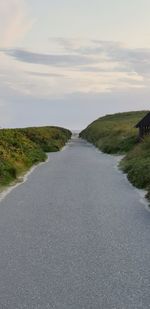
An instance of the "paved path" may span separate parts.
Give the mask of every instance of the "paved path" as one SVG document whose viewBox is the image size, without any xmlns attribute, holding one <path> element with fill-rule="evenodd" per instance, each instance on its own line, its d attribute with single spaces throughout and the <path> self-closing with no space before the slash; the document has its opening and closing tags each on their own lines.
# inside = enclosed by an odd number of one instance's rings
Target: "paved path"
<svg viewBox="0 0 150 309">
<path fill-rule="evenodd" d="M 117 158 L 102 154 L 92 146 L 75 138 L 62 152 L 49 155 L 49 162 L 36 168 L 24 184 L 14 189 L 0 204 L 0 309 L 115 309 L 145 309 L 150 308 L 150 214 L 141 203 L 139 193 L 127 182 L 122 174 L 116 168 Z"/>
</svg>

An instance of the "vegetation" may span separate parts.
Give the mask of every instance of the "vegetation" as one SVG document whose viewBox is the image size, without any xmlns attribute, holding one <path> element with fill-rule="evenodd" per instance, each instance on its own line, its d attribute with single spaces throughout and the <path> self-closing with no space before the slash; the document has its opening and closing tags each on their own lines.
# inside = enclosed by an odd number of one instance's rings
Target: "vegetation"
<svg viewBox="0 0 150 309">
<path fill-rule="evenodd" d="M 139 143 L 129 152 L 127 154 L 124 158 L 120 163 L 120 166 L 125 173 L 127 173 L 128 178 L 132 184 L 136 186 L 138 188 L 146 189 L 148 193 L 146 194 L 150 201 L 150 137 L 145 137 L 143 141 L 144 142 Z"/>
<path fill-rule="evenodd" d="M 132 184 L 139 188 L 146 189 L 148 193 L 147 196 L 150 200 L 150 136 L 145 137 L 142 142 L 139 143 L 138 137 L 138 131 L 134 127 L 138 121 L 146 115 L 148 111 L 141 111 L 139 112 L 135 112 L 121 113 L 112 115 L 108 115 L 99 119 L 95 121 L 91 124 L 84 130 L 80 133 L 80 137 L 81 137 L 92 143 L 101 150 L 106 153 L 113 154 L 125 154 L 124 158 L 121 160 L 120 165 L 121 169 L 126 173 L 128 178 Z"/>
<path fill-rule="evenodd" d="M 1 186 L 9 184 L 11 181 L 16 179 L 18 175 L 24 172 L 28 169 L 33 165 L 43 161 L 47 158 L 46 152 L 59 151 L 65 144 L 71 136 L 71 132 L 65 129 L 56 127 L 32 127 L 34 128 L 14 129 L 1 129 L 0 132 L 0 184 Z"/>
<path fill-rule="evenodd" d="M 111 154 L 120 153 L 120 154 L 125 153 L 131 149 L 136 145 L 137 141 L 137 129 L 134 127 L 139 120 L 144 117 L 147 112 L 144 111 L 140 112 L 136 112 L 120 113 L 112 115 L 108 115 L 104 117 L 98 119 L 88 126 L 85 130 L 80 133 L 80 137 L 84 138 L 93 144 L 104 152 Z"/>
</svg>

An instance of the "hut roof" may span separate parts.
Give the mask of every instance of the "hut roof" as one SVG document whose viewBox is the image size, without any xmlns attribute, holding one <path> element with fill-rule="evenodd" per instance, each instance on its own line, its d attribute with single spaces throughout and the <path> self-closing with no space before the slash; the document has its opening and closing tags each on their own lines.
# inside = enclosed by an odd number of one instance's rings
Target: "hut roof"
<svg viewBox="0 0 150 309">
<path fill-rule="evenodd" d="M 135 127 L 137 128 L 141 127 L 150 126 L 150 111 L 143 119 L 139 121 Z"/>
</svg>

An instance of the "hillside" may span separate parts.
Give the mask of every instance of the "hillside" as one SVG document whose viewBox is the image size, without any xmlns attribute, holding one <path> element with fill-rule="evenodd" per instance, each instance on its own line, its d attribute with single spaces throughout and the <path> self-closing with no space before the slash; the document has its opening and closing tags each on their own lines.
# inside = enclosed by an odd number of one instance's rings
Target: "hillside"
<svg viewBox="0 0 150 309">
<path fill-rule="evenodd" d="M 28 169 L 33 165 L 43 161 L 47 158 L 46 152 L 59 151 L 65 144 L 71 136 L 71 132 L 66 129 L 55 127 L 32 127 L 34 128 L 14 129 L 1 129 L 0 132 L 0 186 L 4 186 L 8 184 L 12 181 L 16 179 L 20 174 L 24 172 Z"/>
<path fill-rule="evenodd" d="M 124 159 L 120 163 L 120 168 L 126 173 L 128 178 L 132 184 L 139 188 L 146 189 L 148 192 L 147 196 L 150 200 L 150 137 L 145 137 L 143 141 L 139 143 L 137 138 L 138 130 L 134 127 L 138 121 L 146 115 L 148 111 L 140 111 L 138 112 L 119 113 L 112 115 L 108 115 L 104 117 L 98 119 L 91 124 L 84 130 L 80 133 L 80 137 L 92 143 L 103 152 L 111 154 L 125 154 Z"/>
</svg>

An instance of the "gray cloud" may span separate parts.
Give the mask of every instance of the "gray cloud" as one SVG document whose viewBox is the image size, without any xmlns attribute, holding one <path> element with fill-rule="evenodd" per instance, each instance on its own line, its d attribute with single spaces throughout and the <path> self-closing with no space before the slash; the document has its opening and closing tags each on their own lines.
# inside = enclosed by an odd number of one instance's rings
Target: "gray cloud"
<svg viewBox="0 0 150 309">
<path fill-rule="evenodd" d="M 105 57 L 108 54 L 113 54 L 116 50 L 120 50 L 121 46 L 121 43 L 109 41 L 94 41 L 92 40 L 90 45 L 85 47 L 82 47 L 78 49 L 78 52 L 85 55 L 101 55 L 105 54 Z"/>
<path fill-rule="evenodd" d="M 115 68 L 110 71 L 126 72 L 124 71 L 130 72 L 134 71 L 143 76 L 150 75 L 150 48 L 128 48 L 124 46 L 121 42 L 108 41 L 96 40 L 90 40 L 88 46 L 82 46 L 78 48 L 74 47 L 72 39 L 66 39 L 58 38 L 54 40 L 59 45 L 63 47 L 66 51 L 68 50 L 73 53 L 74 52 L 80 55 L 89 56 L 99 56 L 103 61 L 112 62 L 116 62 L 121 65 L 118 70 Z M 97 68 L 90 69 L 92 68 L 81 68 L 82 71 L 97 72 L 104 71 Z"/>
<path fill-rule="evenodd" d="M 54 38 L 49 38 L 50 42 L 55 43 L 59 46 L 61 47 L 67 52 L 77 53 L 86 55 L 99 54 L 103 53 L 104 52 L 108 49 L 111 51 L 116 50 L 114 49 L 119 48 L 123 45 L 119 42 L 110 41 L 96 40 L 87 40 L 89 44 L 84 46 L 84 45 L 84 41 L 76 39 L 55 38 Z M 78 45 L 83 45 L 83 46 L 76 47 L 74 47 Z"/>
<path fill-rule="evenodd" d="M 53 42 L 60 46 L 61 47 L 62 47 L 66 50 L 68 51 L 73 50 L 74 52 L 73 44 L 74 40 L 73 39 L 69 39 L 63 38 L 59 37 L 61 38 L 49 38 L 49 41 L 53 43 Z"/>
<path fill-rule="evenodd" d="M 46 65 L 51 66 L 66 67 L 70 67 L 74 66 L 90 64 L 95 62 L 95 60 L 83 55 L 79 55 L 73 54 L 75 55 L 65 54 L 47 54 L 35 53 L 21 49 L 7 49 L 2 51 L 6 53 L 5 54 L 14 58 L 19 61 L 28 63 Z"/>
</svg>

